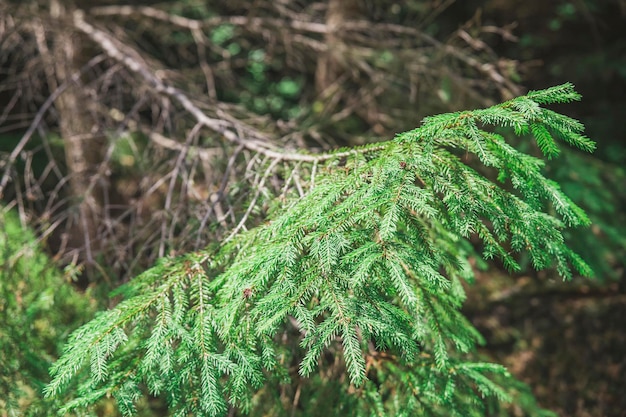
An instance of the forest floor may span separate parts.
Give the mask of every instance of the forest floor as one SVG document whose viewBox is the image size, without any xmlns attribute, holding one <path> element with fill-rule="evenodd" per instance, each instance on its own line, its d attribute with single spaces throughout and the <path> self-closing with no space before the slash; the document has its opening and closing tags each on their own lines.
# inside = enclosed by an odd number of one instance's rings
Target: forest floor
<svg viewBox="0 0 626 417">
<path fill-rule="evenodd" d="M 488 341 L 482 352 L 496 362 L 504 364 L 517 377 L 529 385 L 536 396 L 540 405 L 565 417 L 626 417 L 626 273 L 618 281 L 604 282 L 576 279 L 571 282 L 541 278 L 500 276 L 496 277 L 491 273 L 478 275 L 476 284 L 470 288 L 466 312 Z"/>
</svg>

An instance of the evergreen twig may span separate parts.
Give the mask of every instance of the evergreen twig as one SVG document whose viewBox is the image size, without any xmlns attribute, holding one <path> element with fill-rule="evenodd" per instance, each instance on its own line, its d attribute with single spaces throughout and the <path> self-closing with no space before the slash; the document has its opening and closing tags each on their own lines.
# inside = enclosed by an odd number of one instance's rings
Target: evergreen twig
<svg viewBox="0 0 626 417">
<path fill-rule="evenodd" d="M 91 366 L 91 377 L 64 411 L 82 407 L 112 393 L 124 414 L 132 414 L 143 383 L 152 395 L 163 394 L 177 415 L 225 415 L 229 404 L 250 411 L 254 394 L 278 374 L 287 379 L 294 360 L 302 376 L 315 377 L 315 369 L 327 367 L 322 353 L 341 351 L 347 379 L 337 400 L 352 407 L 355 415 L 417 413 L 432 415 L 484 415 L 487 397 L 507 402 L 509 374 L 499 365 L 472 362 L 467 356 L 483 338 L 459 311 L 466 297 L 461 282 L 473 280 L 468 257 L 475 255 L 468 239 L 475 235 L 482 243 L 482 258 L 499 258 L 510 271 L 520 269 L 514 254 L 526 251 L 536 269 L 555 268 L 562 277 L 592 273 L 583 260 L 566 246 L 562 234 L 563 228 L 590 224 L 586 214 L 562 193 L 558 185 L 542 176 L 543 161 L 515 150 L 493 127 L 511 128 L 518 135 L 532 134 L 547 159 L 559 155 L 555 138 L 590 152 L 595 145 L 583 135 L 581 123 L 540 106 L 580 99 L 570 83 L 526 95 L 486 109 L 445 114 L 426 118 L 420 128 L 397 135 L 393 140 L 367 148 L 369 152 L 339 151 L 331 159 L 315 159 L 315 178 L 300 178 L 309 193 L 285 203 L 265 225 L 237 234 L 216 252 L 200 251 L 175 259 L 166 259 L 119 290 L 127 299 L 76 331 L 69 340 L 65 353 L 52 369 L 54 379 L 45 390 L 50 397 L 60 393 L 87 361 Z M 492 171 L 497 180 L 481 175 L 476 167 L 465 162 L 471 154 Z M 279 334 L 298 338 L 299 349 L 288 350 Z M 286 331 L 295 322 L 301 336 Z"/>
</svg>

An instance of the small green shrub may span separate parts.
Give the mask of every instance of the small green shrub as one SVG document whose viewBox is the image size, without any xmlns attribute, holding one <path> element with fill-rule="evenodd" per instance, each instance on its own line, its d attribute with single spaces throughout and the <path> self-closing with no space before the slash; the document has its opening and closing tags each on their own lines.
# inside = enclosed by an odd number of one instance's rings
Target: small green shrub
<svg viewBox="0 0 626 417">
<path fill-rule="evenodd" d="M 43 399 L 43 388 L 49 381 L 48 369 L 60 354 L 63 342 L 72 330 L 93 316 L 95 305 L 87 296 L 79 294 L 63 277 L 39 246 L 31 232 L 23 228 L 15 212 L 0 208 L 0 365 L 0 416 L 32 416 L 53 415 L 53 401 Z"/>
</svg>

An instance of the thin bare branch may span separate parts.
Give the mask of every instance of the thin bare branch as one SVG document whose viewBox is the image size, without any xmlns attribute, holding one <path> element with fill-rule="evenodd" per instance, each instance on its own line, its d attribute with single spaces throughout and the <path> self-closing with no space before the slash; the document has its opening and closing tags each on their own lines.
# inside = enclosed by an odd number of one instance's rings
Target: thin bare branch
<svg viewBox="0 0 626 417">
<path fill-rule="evenodd" d="M 224 241 L 225 243 L 229 241 L 238 234 L 242 228 L 245 229 L 245 224 L 250 214 L 254 208 L 257 200 L 263 190 L 265 182 L 272 172 L 275 167 L 280 161 L 275 158 L 265 171 L 257 186 L 255 188 L 255 194 L 252 200 L 249 204 L 247 209 L 245 213 L 242 217 L 240 221 Z"/>
<path fill-rule="evenodd" d="M 313 162 L 335 158 L 340 155 L 334 153 L 315 155 L 278 151 L 270 148 L 276 148 L 267 141 L 263 141 L 259 138 L 265 139 L 263 133 L 257 132 L 257 138 L 242 138 L 230 129 L 238 128 L 233 122 L 212 118 L 206 115 L 182 90 L 169 86 L 130 54 L 123 52 L 121 48 L 130 49 L 127 45 L 122 46 L 106 33 L 87 23 L 84 19 L 84 12 L 76 11 L 74 15 L 74 23 L 77 28 L 87 35 L 103 49 L 110 57 L 123 64 L 129 69 L 142 77 L 148 84 L 152 88 L 159 93 L 164 94 L 175 100 L 201 124 L 218 133 L 231 142 L 241 145 L 250 150 L 278 160 L 286 160 L 308 162 Z M 252 129 L 245 127 L 249 133 Z"/>
<path fill-rule="evenodd" d="M 46 100 L 40 108 L 35 116 L 28 129 L 22 137 L 9 156 L 6 162 L 4 173 L 0 182 L 0 197 L 2 197 L 5 188 L 9 180 L 11 167 L 30 139 L 40 124 L 44 116 L 50 107 L 59 96 L 68 88 L 80 78 L 85 71 L 101 62 L 105 59 L 105 55 L 98 55 L 90 60 L 81 70 L 72 74 L 70 78 L 61 84 Z"/>
</svg>

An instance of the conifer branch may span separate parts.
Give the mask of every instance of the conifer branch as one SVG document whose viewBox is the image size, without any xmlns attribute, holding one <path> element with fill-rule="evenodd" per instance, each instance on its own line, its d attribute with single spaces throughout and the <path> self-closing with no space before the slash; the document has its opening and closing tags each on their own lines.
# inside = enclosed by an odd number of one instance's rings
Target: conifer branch
<svg viewBox="0 0 626 417">
<path fill-rule="evenodd" d="M 52 369 L 53 380 L 46 390 L 48 395 L 58 394 L 88 361 L 91 365 L 91 384 L 76 404 L 87 405 L 114 389 L 121 409 L 132 414 L 138 383 L 144 382 L 152 394 L 165 393 L 176 412 L 221 416 L 229 405 L 249 410 L 252 395 L 267 382 L 268 374 L 289 374 L 288 367 L 296 365 L 301 376 L 313 376 L 315 369 L 324 367 L 323 352 L 341 352 L 349 381 L 360 387 L 356 393 L 342 393 L 345 402 L 357 397 L 354 407 L 358 415 L 368 415 L 373 410 L 392 410 L 399 405 L 410 412 L 438 415 L 482 415 L 486 396 L 505 402 L 510 396 L 498 382 L 510 377 L 499 365 L 470 362 L 466 355 L 483 339 L 459 311 L 465 299 L 462 282 L 473 280 L 468 256 L 477 256 L 467 239 L 477 237 L 482 243 L 482 258 L 498 258 L 512 271 L 520 268 L 515 255 L 525 251 L 536 269 L 554 268 L 564 278 L 592 272 L 582 259 L 568 248 L 562 233 L 565 227 L 588 225 L 586 214 L 562 193 L 557 184 L 542 176 L 543 160 L 518 152 L 501 136 L 490 131 L 490 126 L 511 128 L 518 135 L 533 134 L 540 151 L 548 158 L 558 156 L 557 139 L 589 151 L 594 145 L 582 135 L 582 125 L 540 106 L 579 99 L 571 84 L 564 84 L 485 109 L 426 117 L 422 126 L 382 144 L 364 148 L 366 152 L 341 150 L 325 160 L 313 159 L 308 192 L 289 201 L 263 225 L 235 235 L 215 252 L 205 250 L 162 263 L 120 290 L 128 299 L 74 332 L 63 356 Z M 293 322 L 299 328 L 298 351 L 292 353 L 296 364 L 283 363 L 274 356 L 282 344 L 277 335 Z M 470 159 L 494 169 L 496 178 L 484 177 Z M 166 382 L 159 381 L 154 375 L 165 375 Z M 375 364 L 373 357 L 387 357 Z"/>
</svg>

